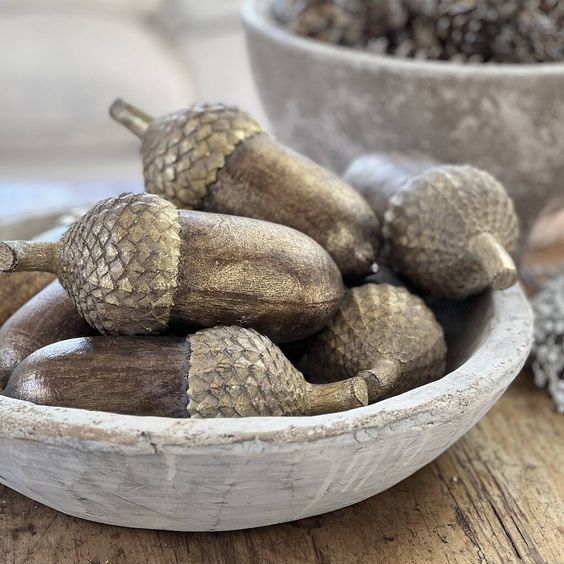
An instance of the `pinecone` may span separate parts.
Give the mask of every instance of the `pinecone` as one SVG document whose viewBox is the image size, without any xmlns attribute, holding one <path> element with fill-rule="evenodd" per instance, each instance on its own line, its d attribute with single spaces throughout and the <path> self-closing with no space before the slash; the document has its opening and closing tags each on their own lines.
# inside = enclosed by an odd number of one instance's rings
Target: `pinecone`
<svg viewBox="0 0 564 564">
<path fill-rule="evenodd" d="M 272 4 L 272 10 L 276 19 L 294 33 L 331 43 L 348 46 L 360 46 L 364 44 L 365 38 L 365 28 L 367 17 L 366 3 L 362 0 L 274 0 Z"/>
<path fill-rule="evenodd" d="M 534 344 L 531 351 L 532 367 L 536 384 L 540 387 L 547 388 L 554 401 L 559 412 L 564 414 L 564 274 L 560 274 L 551 279 L 544 287 L 532 300 L 535 317 Z"/>
<path fill-rule="evenodd" d="M 564 56 L 564 37 L 562 27 L 562 7 L 552 0 L 544 2 L 537 0 L 440 0 L 405 0 L 410 17 L 411 38 L 413 42 L 413 51 L 429 51 L 434 58 L 478 62 L 492 61 L 506 63 L 548 62 L 561 60 Z"/>
<path fill-rule="evenodd" d="M 210 186 L 214 184 L 220 170 L 224 165 L 227 157 L 233 153 L 238 144 L 263 131 L 259 124 L 246 113 L 234 107 L 229 107 L 221 104 L 213 105 L 201 104 L 169 115 L 162 119 L 151 121 L 143 137 L 141 151 L 143 155 L 146 192 L 159 194 L 181 208 L 198 209 Z"/>
<path fill-rule="evenodd" d="M 156 196 L 139 194 L 124 194 L 116 198 L 110 198 L 99 203 L 79 221 L 70 227 L 63 237 L 60 258 L 60 282 L 73 300 L 84 319 L 102 334 L 115 334 L 115 326 L 128 328 L 120 334 L 148 334 L 161 332 L 168 326 L 177 280 L 178 265 L 180 256 L 180 226 L 177 209 L 170 203 Z"/>
</svg>

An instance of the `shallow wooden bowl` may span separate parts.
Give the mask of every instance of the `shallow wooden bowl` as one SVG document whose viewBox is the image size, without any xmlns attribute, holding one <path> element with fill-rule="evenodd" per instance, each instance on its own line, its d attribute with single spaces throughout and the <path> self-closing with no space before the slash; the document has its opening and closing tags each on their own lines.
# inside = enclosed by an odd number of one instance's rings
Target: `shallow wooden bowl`
<svg viewBox="0 0 564 564">
<path fill-rule="evenodd" d="M 87 519 L 124 526 L 189 531 L 216 531 L 262 526 L 319 514 L 351 505 L 387 489 L 430 462 L 465 433 L 486 413 L 523 367 L 532 340 L 532 314 L 521 288 L 515 287 L 505 292 L 485 294 L 459 305 L 438 305 L 436 310 L 448 333 L 451 371 L 440 380 L 377 404 L 343 413 L 313 417 L 194 420 L 126 416 L 42 406 L 0 397 L 0 481 L 25 495 L 65 513 Z M 0 225 L 0 238 L 31 236 L 46 226 L 46 217 Z"/>
</svg>

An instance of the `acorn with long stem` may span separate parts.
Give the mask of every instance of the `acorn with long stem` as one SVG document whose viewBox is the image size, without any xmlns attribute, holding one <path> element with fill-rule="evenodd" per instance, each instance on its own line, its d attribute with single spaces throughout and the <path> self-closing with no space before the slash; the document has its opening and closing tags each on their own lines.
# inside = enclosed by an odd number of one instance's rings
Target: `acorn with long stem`
<svg viewBox="0 0 564 564">
<path fill-rule="evenodd" d="M 501 184 L 490 174 L 471 166 L 441 165 L 420 154 L 400 155 L 391 153 L 366 155 L 352 162 L 344 177 L 364 195 L 381 221 L 384 249 L 382 259 L 424 291 L 440 297 L 462 299 L 490 287 L 500 291 L 516 283 L 518 275 L 512 255 L 516 253 L 519 238 L 518 221 L 512 201 Z"/>
<path fill-rule="evenodd" d="M 410 293 L 407 289 L 386 284 L 367 284 L 348 290 L 337 314 L 328 326 L 312 338 L 308 351 L 298 366 L 318 380 L 338 381 L 355 376 L 362 376 L 367 384 L 370 403 L 397 394 L 430 382 L 444 375 L 447 352 L 443 329 L 436 320 L 433 313 L 420 298 Z"/>
<path fill-rule="evenodd" d="M 362 278 L 373 270 L 378 246 L 378 221 L 366 201 L 351 187 L 334 174 L 278 143 L 248 114 L 235 107 L 201 104 L 155 119 L 121 100 L 116 100 L 110 110 L 111 116 L 140 138 L 146 191 L 165 197 L 178 207 L 262 219 L 292 227 L 310 236 L 329 252 L 346 279 Z"/>
<path fill-rule="evenodd" d="M 95 337 L 69 340 L 51 345 L 34 353 L 16 368 L 4 393 L 10 397 L 41 404 L 113 412 L 122 414 L 190 418 L 314 415 L 346 410 L 366 405 L 368 400 L 366 383 L 359 377 L 336 383 L 321 385 L 309 384 L 270 340 L 255 331 L 232 326 L 202 330 L 186 338 L 162 337 Z"/>
<path fill-rule="evenodd" d="M 43 271 L 55 273 L 82 316 L 102 334 L 158 334 L 172 328 L 184 331 L 195 327 L 233 324 L 254 328 L 278 342 L 296 340 L 319 331 L 329 321 L 342 299 L 343 287 L 339 270 L 325 250 L 309 237 L 285 226 L 253 219 L 194 211 L 179 210 L 162 198 L 148 194 L 125 194 L 100 202 L 70 228 L 58 243 L 16 241 L 0 243 L 0 271 Z"/>
</svg>

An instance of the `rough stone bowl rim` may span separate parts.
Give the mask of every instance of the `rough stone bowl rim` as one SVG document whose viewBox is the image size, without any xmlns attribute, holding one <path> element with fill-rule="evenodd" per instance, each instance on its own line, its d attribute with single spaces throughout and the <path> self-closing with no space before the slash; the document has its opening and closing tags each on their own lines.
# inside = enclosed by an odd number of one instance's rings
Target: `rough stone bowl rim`
<svg viewBox="0 0 564 564">
<path fill-rule="evenodd" d="M 133 416 L 66 408 L 42 406 L 0 396 L 0 437 L 58 443 L 81 450 L 105 450 L 126 449 L 131 453 L 146 453 L 148 448 L 156 452 L 168 448 L 179 448 L 247 445 L 251 452 L 255 443 L 270 443 L 277 448 L 299 449 L 302 443 L 338 437 L 342 440 L 357 440 L 356 431 L 376 429 L 407 419 L 422 421 L 446 403 L 452 402 L 466 406 L 480 402 L 480 397 L 488 397 L 486 390 L 505 389 L 517 374 L 527 358 L 532 341 L 532 311 L 521 287 L 517 285 L 502 292 L 491 291 L 487 305 L 490 316 L 474 352 L 462 365 L 439 380 L 375 404 L 340 413 L 306 417 L 269 417 L 199 420 Z"/>
<path fill-rule="evenodd" d="M 453 75 L 493 79 L 507 77 L 524 76 L 535 77 L 564 75 L 564 62 L 526 63 L 499 63 L 473 64 L 436 60 L 419 60 L 388 55 L 383 55 L 356 48 L 331 44 L 311 38 L 299 36 L 286 30 L 274 20 L 269 8 L 272 0 L 246 0 L 242 10 L 243 23 L 274 41 L 300 51 L 306 51 L 320 59 L 336 59 L 345 64 L 361 68 L 387 68 L 405 71 L 411 73 L 417 72 L 428 75 L 434 74 L 438 76 Z"/>
</svg>

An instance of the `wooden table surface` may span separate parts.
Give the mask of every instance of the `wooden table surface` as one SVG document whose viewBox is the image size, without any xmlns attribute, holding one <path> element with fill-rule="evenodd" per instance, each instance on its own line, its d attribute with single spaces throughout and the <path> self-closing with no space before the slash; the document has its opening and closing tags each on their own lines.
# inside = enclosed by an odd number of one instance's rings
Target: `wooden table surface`
<svg viewBox="0 0 564 564">
<path fill-rule="evenodd" d="M 372 563 L 466 563 L 529 562 L 564 563 L 564 418 L 556 413 L 546 393 L 535 388 L 529 373 L 523 373 L 479 424 L 434 462 L 386 492 L 351 507 L 332 513 L 287 524 L 231 533 L 179 533 L 125 529 L 88 522 L 69 517 L 36 503 L 0 485 L 0 563 L 83 563 L 87 564 L 148 563 Z"/>
</svg>

